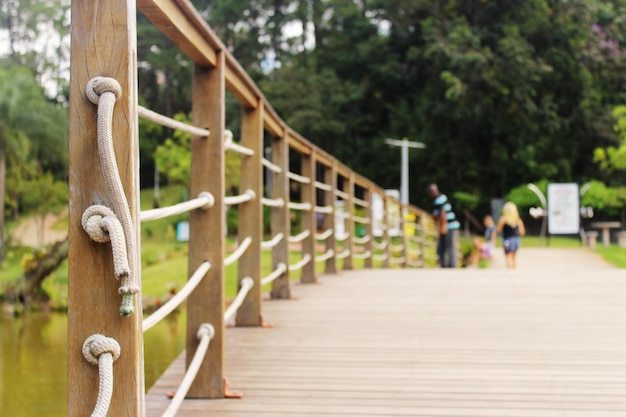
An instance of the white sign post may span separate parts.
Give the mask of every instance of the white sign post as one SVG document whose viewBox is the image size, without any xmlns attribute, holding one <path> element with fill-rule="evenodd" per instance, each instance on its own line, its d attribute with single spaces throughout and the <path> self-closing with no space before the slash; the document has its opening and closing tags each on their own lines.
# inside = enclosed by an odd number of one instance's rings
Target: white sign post
<svg viewBox="0 0 626 417">
<path fill-rule="evenodd" d="M 579 195 L 578 185 L 574 183 L 556 183 L 552 184 L 548 184 L 548 230 L 550 234 L 578 234 L 580 230 L 580 218 Z"/>
</svg>

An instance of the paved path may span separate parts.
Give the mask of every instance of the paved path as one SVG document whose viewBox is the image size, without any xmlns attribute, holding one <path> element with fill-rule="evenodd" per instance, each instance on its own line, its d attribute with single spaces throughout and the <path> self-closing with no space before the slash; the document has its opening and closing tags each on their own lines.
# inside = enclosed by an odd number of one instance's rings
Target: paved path
<svg viewBox="0 0 626 417">
<path fill-rule="evenodd" d="M 626 417 L 626 272 L 612 267 L 584 249 L 522 249 L 517 270 L 506 270 L 496 263 L 488 270 L 362 270 L 321 277 L 320 285 L 297 285 L 294 290 L 299 300 L 264 302 L 264 316 L 277 327 L 271 329 L 245 328 L 227 329 L 226 371 L 231 389 L 245 393 L 241 400 L 186 400 L 178 416 L 278 417 L 283 416 L 331 416 L 526 417 Z M 148 393 L 148 417 L 160 415 L 168 403 L 165 393 L 174 389 L 183 372 L 180 358 Z"/>
<path fill-rule="evenodd" d="M 55 223 L 67 215 L 67 208 L 58 214 L 47 214 L 43 220 L 38 216 L 29 217 L 21 222 L 14 230 L 10 231 L 10 236 L 22 245 L 36 247 L 51 244 L 66 238 L 68 234 L 67 230 L 54 230 Z"/>
</svg>

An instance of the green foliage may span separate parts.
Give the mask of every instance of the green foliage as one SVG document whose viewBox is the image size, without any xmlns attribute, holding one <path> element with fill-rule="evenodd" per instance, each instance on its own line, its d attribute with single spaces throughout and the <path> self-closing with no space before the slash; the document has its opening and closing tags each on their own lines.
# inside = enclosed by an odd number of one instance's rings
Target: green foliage
<svg viewBox="0 0 626 417">
<path fill-rule="evenodd" d="M 527 212 L 530 207 L 542 207 L 542 203 L 538 196 L 529 188 L 527 184 L 523 184 L 512 189 L 505 197 L 506 201 L 510 201 L 516 204 L 520 213 Z M 549 181 L 547 179 L 543 179 L 532 183 L 542 192 L 544 196 L 547 196 L 547 189 Z"/>
<path fill-rule="evenodd" d="M 610 172 L 614 170 L 626 170 L 626 105 L 616 106 L 612 113 L 616 121 L 614 128 L 615 132 L 619 135 L 621 142 L 620 146 L 610 146 L 606 148 L 596 148 L 594 151 L 594 161 L 600 165 L 601 169 Z"/>
<path fill-rule="evenodd" d="M 169 185 L 183 185 L 188 188 L 190 179 L 191 159 L 191 134 L 177 130 L 173 132 L 173 137 L 165 140 L 164 144 L 157 146 L 154 154 L 154 158 L 160 171 L 167 181 Z M 239 184 L 241 159 L 239 155 L 232 152 L 226 152 L 225 163 L 225 187 L 229 191 L 238 189 Z M 174 120 L 189 123 L 191 118 L 184 114 L 180 113 L 174 116 Z"/>
<path fill-rule="evenodd" d="M 476 194 L 458 191 L 453 193 L 455 209 L 458 212 L 465 210 L 473 211 L 478 205 L 480 201 L 480 197 Z"/>
<path fill-rule="evenodd" d="M 581 206 L 592 206 L 596 211 L 600 211 L 609 216 L 613 216 L 618 215 L 623 208 L 626 207 L 626 187 L 612 188 L 599 181 L 595 180 L 590 182 L 590 186 L 581 199 Z"/>
<path fill-rule="evenodd" d="M 67 131 L 68 127 L 66 111 L 48 100 L 31 72 L 23 67 L 0 66 L 0 114 L 4 115 L 0 119 L 0 164 L 6 163 L 6 177 L 0 178 L 0 183 L 5 190 L 4 201 L 12 210 L 13 217 L 17 217 L 21 210 L 44 210 L 57 205 L 57 197 L 64 193 L 62 184 L 56 184 L 54 180 L 64 180 L 67 176 Z"/>
<path fill-rule="evenodd" d="M 22 207 L 26 212 L 35 212 L 39 214 L 57 213 L 67 206 L 69 191 L 67 183 L 60 181 L 55 181 L 49 172 L 39 177 L 31 179 L 22 183 L 20 187 Z"/>
</svg>

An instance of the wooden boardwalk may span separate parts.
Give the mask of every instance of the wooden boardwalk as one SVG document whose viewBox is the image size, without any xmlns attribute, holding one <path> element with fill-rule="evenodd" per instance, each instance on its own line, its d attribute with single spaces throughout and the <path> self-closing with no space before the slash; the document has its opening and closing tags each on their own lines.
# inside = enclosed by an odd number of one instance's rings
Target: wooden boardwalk
<svg viewBox="0 0 626 417">
<path fill-rule="evenodd" d="M 584 249 L 521 249 L 518 271 L 505 270 L 499 258 L 489 270 L 362 270 L 321 277 L 320 284 L 295 286 L 297 300 L 264 302 L 265 317 L 275 328 L 232 328 L 227 331 L 226 371 L 231 389 L 245 394 L 240 400 L 186 400 L 178 416 L 270 417 L 301 416 L 557 417 L 626 417 L 626 272 L 612 268 Z M 147 416 L 160 416 L 169 402 L 164 393 L 174 390 L 183 375 L 183 363 L 180 357 L 147 395 Z"/>
</svg>

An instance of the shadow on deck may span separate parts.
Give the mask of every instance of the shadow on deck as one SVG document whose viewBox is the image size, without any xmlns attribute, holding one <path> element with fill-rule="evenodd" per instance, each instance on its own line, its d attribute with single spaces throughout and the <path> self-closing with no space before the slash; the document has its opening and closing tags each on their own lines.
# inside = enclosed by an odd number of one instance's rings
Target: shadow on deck
<svg viewBox="0 0 626 417">
<path fill-rule="evenodd" d="M 531 417 L 568 416 L 583 417 L 626 416 L 626 276 L 585 250 L 522 249 L 519 261 L 520 269 L 513 271 L 502 269 L 498 261 L 488 270 L 362 270 L 321 277 L 319 285 L 298 285 L 294 288 L 298 301 L 265 301 L 264 316 L 275 328 L 228 328 L 226 372 L 231 390 L 243 392 L 242 400 L 186 400 L 179 412 L 180 416 L 382 416 Z M 165 393 L 175 389 L 183 375 L 184 357 L 180 357 L 147 394 L 147 416 L 160 416 L 168 403 Z"/>
</svg>

